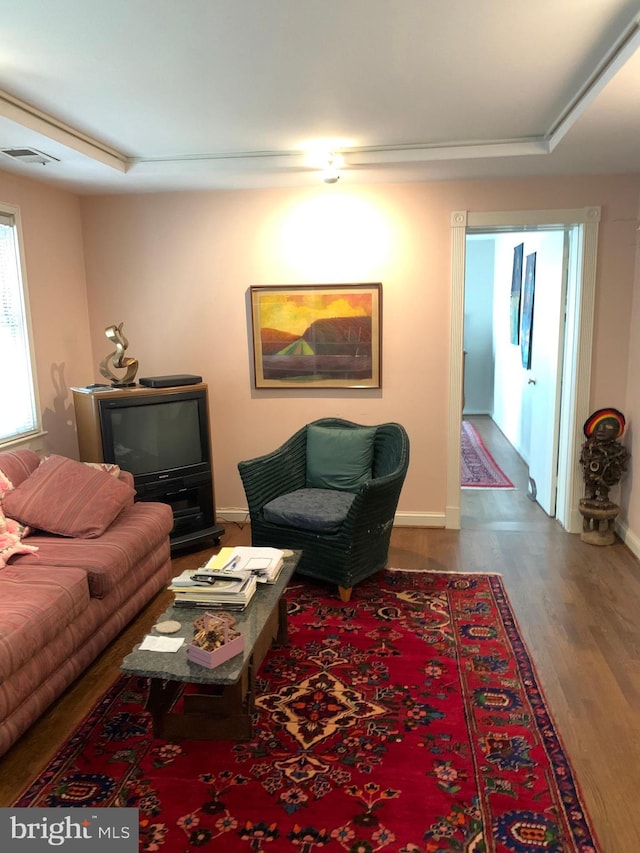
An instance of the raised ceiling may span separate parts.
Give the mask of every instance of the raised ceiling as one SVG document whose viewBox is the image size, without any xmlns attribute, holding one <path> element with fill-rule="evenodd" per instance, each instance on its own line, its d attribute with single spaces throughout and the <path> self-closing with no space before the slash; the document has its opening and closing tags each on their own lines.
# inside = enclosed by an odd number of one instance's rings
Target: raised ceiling
<svg viewBox="0 0 640 853">
<path fill-rule="evenodd" d="M 307 159 L 307 145 L 317 141 L 344 155 L 343 182 L 416 181 L 565 174 L 640 173 L 640 3 L 633 0 L 258 0 L 0 0 L 0 149 L 31 148 L 55 158 L 46 164 L 19 162 L 0 152 L 0 168 L 63 184 L 80 193 L 313 185 L 319 178 Z"/>
</svg>

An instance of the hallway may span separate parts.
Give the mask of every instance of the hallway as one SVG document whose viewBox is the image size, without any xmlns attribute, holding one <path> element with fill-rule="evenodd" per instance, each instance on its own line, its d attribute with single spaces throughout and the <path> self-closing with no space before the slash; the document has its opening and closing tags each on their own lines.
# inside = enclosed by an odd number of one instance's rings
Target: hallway
<svg viewBox="0 0 640 853">
<path fill-rule="evenodd" d="M 461 529 L 466 530 L 520 531 L 555 528 L 561 529 L 557 522 L 549 517 L 536 502 L 527 497 L 528 469 L 525 463 L 490 417 L 485 415 L 465 415 L 464 419 L 475 426 L 492 456 L 510 480 L 514 483 L 515 489 L 476 489 L 462 488 L 461 493 Z"/>
</svg>

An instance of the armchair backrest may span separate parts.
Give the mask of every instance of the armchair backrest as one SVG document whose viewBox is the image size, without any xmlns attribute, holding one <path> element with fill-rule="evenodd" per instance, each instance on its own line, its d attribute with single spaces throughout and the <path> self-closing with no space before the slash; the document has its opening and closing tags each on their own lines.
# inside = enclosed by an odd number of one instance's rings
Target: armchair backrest
<svg viewBox="0 0 640 853">
<path fill-rule="evenodd" d="M 377 425 L 374 425 L 376 430 L 373 455 L 372 472 L 374 478 L 396 475 L 404 479 L 407 471 L 409 460 L 409 440 L 407 432 L 401 424 L 390 422 Z M 313 425 L 346 429 L 360 429 L 366 426 L 338 418 L 323 418 L 312 422 Z"/>
<path fill-rule="evenodd" d="M 406 430 L 399 424 L 391 422 L 377 426 L 374 448 L 373 473 L 374 478 L 391 475 L 401 475 L 403 478 L 407 471 L 409 460 L 409 440 Z"/>
</svg>

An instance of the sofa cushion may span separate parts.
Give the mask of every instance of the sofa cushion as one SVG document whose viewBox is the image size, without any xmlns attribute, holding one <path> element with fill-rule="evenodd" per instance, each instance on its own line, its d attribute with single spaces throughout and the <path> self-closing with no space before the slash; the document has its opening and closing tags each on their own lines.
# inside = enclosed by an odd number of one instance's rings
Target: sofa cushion
<svg viewBox="0 0 640 853">
<path fill-rule="evenodd" d="M 121 512 L 124 507 L 133 503 L 134 489 L 106 473 L 61 456 L 53 455 L 42 461 L 32 474 L 5 497 L 3 503 L 5 513 L 29 526 L 65 536 L 84 538 L 94 538 L 100 536 Z"/>
<path fill-rule="evenodd" d="M 23 566 L 35 565 L 41 562 L 54 567 L 76 567 L 86 572 L 90 596 L 97 598 L 103 598 L 123 581 L 151 551 L 166 539 L 168 551 L 168 537 L 173 525 L 173 514 L 169 505 L 152 502 L 137 502 L 124 510 L 100 537 L 89 539 L 71 539 L 37 532 L 28 540 L 39 548 L 38 554 L 26 554 L 16 559 L 20 562 L 11 564 Z"/>
<path fill-rule="evenodd" d="M 371 478 L 371 474 L 376 427 L 343 428 L 330 428 L 312 424 L 307 427 L 306 456 L 306 484 L 307 488 L 328 489 L 336 489 L 357 492 L 362 484 Z"/>
<path fill-rule="evenodd" d="M 27 567 L 12 565 L 0 572 L 0 682 L 33 657 L 89 606 L 89 594 L 86 573 L 74 568 L 52 568 L 42 565 Z"/>
<path fill-rule="evenodd" d="M 338 532 L 346 517 L 356 494 L 343 491 L 324 489 L 300 489 L 276 498 L 263 507 L 264 519 L 271 523 L 308 530 L 329 533 Z"/>
</svg>

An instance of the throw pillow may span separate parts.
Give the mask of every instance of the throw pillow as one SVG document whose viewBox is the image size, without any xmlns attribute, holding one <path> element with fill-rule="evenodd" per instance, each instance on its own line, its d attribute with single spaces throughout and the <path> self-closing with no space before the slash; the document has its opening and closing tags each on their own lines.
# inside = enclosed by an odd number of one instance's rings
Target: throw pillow
<svg viewBox="0 0 640 853">
<path fill-rule="evenodd" d="M 88 462 L 82 463 L 97 470 L 99 470 L 109 474 L 117 479 L 120 475 L 120 469 L 119 465 L 112 463 Z"/>
<path fill-rule="evenodd" d="M 307 430 L 306 457 L 306 488 L 334 489 L 357 492 L 363 483 L 371 478 L 376 427 L 336 428 L 308 425 Z"/>
<path fill-rule="evenodd" d="M 100 471 L 106 472 L 117 479 L 120 475 L 121 468 L 116 463 L 93 462 L 83 462 L 83 464 Z M 47 455 L 42 460 L 49 458 Z M 0 488 L 1 490 L 1 483 Z"/>
<path fill-rule="evenodd" d="M 38 547 L 24 544 L 18 534 L 4 532 L 0 534 L 0 568 L 4 568 L 7 564 L 7 562 L 12 555 L 18 553 L 26 553 L 38 551 Z"/>
<path fill-rule="evenodd" d="M 5 497 L 3 503 L 4 512 L 31 527 L 66 536 L 81 538 L 94 538 L 101 535 L 125 507 L 133 502 L 134 492 L 132 487 L 103 472 L 66 457 L 52 455 L 43 461 L 27 479 Z"/>
<path fill-rule="evenodd" d="M 0 452 L 0 469 L 9 482 L 13 489 L 29 476 L 37 468 L 41 461 L 41 459 L 35 451 L 25 448 L 11 451 L 7 450 Z"/>
<path fill-rule="evenodd" d="M 13 485 L 9 478 L 0 470 L 0 502 L 6 494 L 13 490 Z"/>
<path fill-rule="evenodd" d="M 20 539 L 24 538 L 30 534 L 31 530 L 32 529 L 11 518 L 7 518 L 4 514 L 2 507 L 2 503 L 0 500 L 0 534 L 5 533 L 16 534 Z"/>
</svg>

